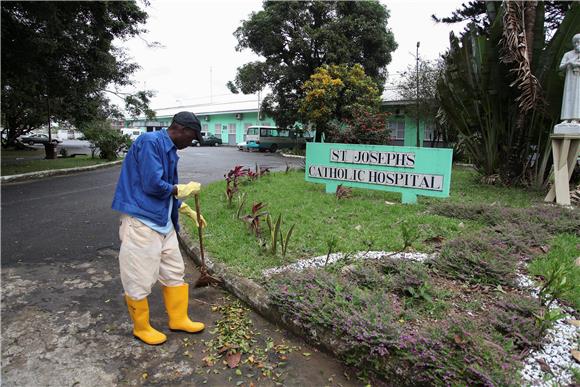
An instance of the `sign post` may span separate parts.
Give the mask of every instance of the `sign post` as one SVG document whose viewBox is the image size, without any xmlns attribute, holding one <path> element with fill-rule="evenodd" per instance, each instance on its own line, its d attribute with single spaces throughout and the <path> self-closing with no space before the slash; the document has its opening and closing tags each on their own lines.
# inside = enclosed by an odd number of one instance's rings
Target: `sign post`
<svg viewBox="0 0 580 387">
<path fill-rule="evenodd" d="M 442 148 L 425 148 L 373 145 L 325 143 L 307 143 L 305 180 L 310 182 L 326 184 L 326 193 L 335 193 L 338 185 L 395 192 L 400 192 L 402 196 L 402 202 L 406 204 L 417 203 L 417 195 L 440 197 L 449 197 L 452 160 L 452 149 Z"/>
</svg>

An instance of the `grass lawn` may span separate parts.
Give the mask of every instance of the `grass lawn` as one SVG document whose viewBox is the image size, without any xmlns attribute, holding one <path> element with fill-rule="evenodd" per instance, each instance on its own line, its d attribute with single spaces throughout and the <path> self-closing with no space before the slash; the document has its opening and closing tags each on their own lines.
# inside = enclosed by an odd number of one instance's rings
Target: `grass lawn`
<svg viewBox="0 0 580 387">
<path fill-rule="evenodd" d="M 41 148 L 31 148 L 26 150 L 2 149 L 0 153 L 2 160 L 14 160 L 18 158 L 37 157 L 46 155 L 44 148 L 40 149 Z"/>
<path fill-rule="evenodd" d="M 39 171 L 62 169 L 89 166 L 103 163 L 108 161 L 97 158 L 92 159 L 90 156 L 78 156 L 80 157 L 66 158 L 60 158 L 52 160 L 38 159 L 40 160 L 25 160 L 21 161 L 16 164 L 2 164 L 1 169 L 1 175 L 6 176 Z M 30 152 L 26 152 L 25 155 L 30 155 Z"/>
<path fill-rule="evenodd" d="M 350 198 L 337 200 L 335 196 L 324 192 L 324 185 L 304 182 L 304 172 L 276 173 L 267 175 L 254 182 L 244 182 L 240 184 L 240 193 L 247 192 L 247 199 L 241 216 L 247 215 L 253 202 L 267 203 L 266 211 L 275 219 L 282 214 L 282 230 L 284 235 L 291 225 L 295 224 L 286 257 L 282 258 L 280 253 L 273 255 L 261 248 L 256 238 L 250 233 L 246 223 L 236 219 L 237 202 L 229 209 L 225 197 L 225 182 L 216 182 L 204 187 L 202 193 L 202 212 L 209 223 L 204 240 L 211 255 L 243 274 L 258 279 L 262 270 L 305 258 L 328 254 L 328 243 L 334 238 L 337 242 L 332 252 L 346 252 L 374 250 L 399 251 L 404 245 L 403 230 L 411 235 L 413 249 L 429 252 L 438 247 L 427 241 L 446 240 L 482 227 L 482 222 L 451 218 L 427 213 L 428 208 L 436 202 L 466 203 L 472 202 L 524 207 L 541 200 L 541 193 L 492 186 L 481 187 L 477 182 L 475 173 L 469 169 L 456 168 L 453 172 L 451 196 L 448 200 L 420 198 L 418 205 L 400 205 L 400 194 L 358 189 L 354 189 Z M 262 231 L 265 239 L 269 232 L 266 222 L 262 220 Z"/>
</svg>

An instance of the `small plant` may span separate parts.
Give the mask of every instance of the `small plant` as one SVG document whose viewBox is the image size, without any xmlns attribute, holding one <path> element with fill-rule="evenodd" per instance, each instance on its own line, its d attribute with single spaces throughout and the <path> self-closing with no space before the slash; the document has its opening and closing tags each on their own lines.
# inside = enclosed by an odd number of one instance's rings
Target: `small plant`
<svg viewBox="0 0 580 387">
<path fill-rule="evenodd" d="M 576 284 L 569 280 L 572 274 L 573 267 L 564 263 L 555 260 L 550 262 L 549 266 L 544 279 L 544 283 L 540 289 L 539 294 L 539 298 L 542 305 L 549 309 L 552 304 L 556 299 L 564 297 L 574 291 Z"/>
<path fill-rule="evenodd" d="M 243 169 L 243 166 L 237 165 L 226 174 L 224 175 L 226 182 L 226 190 L 225 194 L 227 202 L 229 207 L 231 207 L 234 196 L 238 191 L 238 183 L 239 183 L 238 179 L 241 177 L 246 175 L 247 171 Z"/>
<path fill-rule="evenodd" d="M 245 192 L 239 195 L 238 196 L 238 207 L 236 215 L 236 218 L 239 219 L 243 210 L 246 201 L 247 195 Z"/>
<path fill-rule="evenodd" d="M 419 237 L 419 230 L 415 223 L 412 223 L 408 221 L 403 221 L 401 224 L 401 231 L 403 242 L 403 246 L 401 251 L 408 251 L 417 240 Z"/>
<path fill-rule="evenodd" d="M 341 184 L 339 185 L 338 186 L 336 192 L 336 197 L 338 200 L 343 199 L 350 198 L 352 193 L 352 189 L 347 187 L 345 187 Z"/>
<path fill-rule="evenodd" d="M 326 241 L 328 249 L 328 252 L 325 261 L 324 266 L 326 267 L 328 263 L 330 256 L 334 250 L 335 250 L 338 243 L 338 242 L 335 236 L 333 235 Z"/>
<path fill-rule="evenodd" d="M 282 257 L 285 258 L 290 239 L 292 235 L 295 225 L 293 224 L 289 229 L 285 237 L 283 234 L 281 228 L 280 231 L 280 240 L 282 253 Z"/>
<path fill-rule="evenodd" d="M 262 211 L 267 205 L 261 202 L 257 203 L 254 202 L 252 206 L 251 213 L 243 217 L 242 220 L 248 223 L 251 231 L 253 232 L 256 237 L 260 237 L 261 233 L 260 219 L 268 215 L 268 212 Z"/>
<path fill-rule="evenodd" d="M 541 338 L 548 329 L 557 321 L 561 319 L 566 316 L 558 308 L 552 309 L 545 308 L 538 313 L 534 313 L 535 318 L 537 327 L 540 333 Z"/>
<path fill-rule="evenodd" d="M 267 224 L 269 228 L 270 234 L 270 250 L 271 254 L 275 255 L 277 251 L 277 242 L 280 234 L 281 220 L 281 214 L 279 215 L 275 224 L 275 225 L 272 224 L 272 220 L 270 215 L 268 214 L 266 217 Z"/>
</svg>

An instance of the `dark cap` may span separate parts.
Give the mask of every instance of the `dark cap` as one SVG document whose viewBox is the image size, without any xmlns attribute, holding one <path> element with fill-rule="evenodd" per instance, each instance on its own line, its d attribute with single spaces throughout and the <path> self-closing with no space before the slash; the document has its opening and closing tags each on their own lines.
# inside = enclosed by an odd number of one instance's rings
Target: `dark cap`
<svg viewBox="0 0 580 387">
<path fill-rule="evenodd" d="M 173 120 L 176 123 L 188 128 L 193 129 L 197 131 L 201 131 L 201 125 L 199 119 L 191 112 L 186 111 L 182 111 L 174 115 Z"/>
</svg>

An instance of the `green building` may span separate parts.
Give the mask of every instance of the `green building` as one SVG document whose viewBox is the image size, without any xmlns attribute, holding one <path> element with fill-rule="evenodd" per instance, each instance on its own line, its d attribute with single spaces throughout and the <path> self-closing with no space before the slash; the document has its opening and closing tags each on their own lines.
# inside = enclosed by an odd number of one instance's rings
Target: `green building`
<svg viewBox="0 0 580 387">
<path fill-rule="evenodd" d="M 259 113 L 258 101 L 248 101 L 223 104 L 181 106 L 156 110 L 156 120 L 147 120 L 143 118 L 125 120 L 126 127 L 144 132 L 159 130 L 170 125 L 173 115 L 180 111 L 186 110 L 195 113 L 202 123 L 202 131 L 209 133 L 221 138 L 224 145 L 235 145 L 245 140 L 245 134 L 248 127 L 257 125 L 276 126 L 275 120 Z M 389 124 L 391 131 L 391 145 L 415 146 L 416 138 L 416 120 L 407 111 L 414 101 L 392 99 L 383 99 L 382 110 L 391 113 Z M 426 138 L 425 146 L 431 146 L 431 140 L 434 126 L 428 121 L 420 120 L 419 128 L 421 141 Z"/>
</svg>

